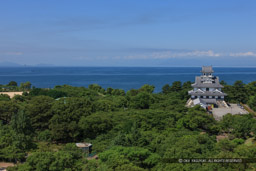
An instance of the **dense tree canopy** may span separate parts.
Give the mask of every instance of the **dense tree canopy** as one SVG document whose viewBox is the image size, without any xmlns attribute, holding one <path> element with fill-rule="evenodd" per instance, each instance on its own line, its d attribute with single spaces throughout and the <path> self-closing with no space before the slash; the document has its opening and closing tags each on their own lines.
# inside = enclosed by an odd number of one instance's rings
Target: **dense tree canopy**
<svg viewBox="0 0 256 171">
<path fill-rule="evenodd" d="M 68 85 L 56 86 L 52 89 L 32 88 L 29 82 L 20 84 L 20 88 L 13 82 L 5 86 L 11 90 L 24 90 L 23 95 L 16 96 L 12 99 L 6 96 L 1 96 L 0 101 L 0 161 L 22 162 L 8 170 L 50 170 L 54 171 L 61 170 L 124 170 L 138 171 L 149 170 L 246 170 L 252 170 L 256 167 L 255 163 L 235 164 L 202 163 L 192 164 L 181 164 L 172 160 L 180 158 L 255 158 L 256 152 L 255 138 L 256 132 L 256 122 L 254 114 L 242 115 L 225 115 L 221 121 L 217 121 L 201 107 L 186 108 L 185 103 L 189 97 L 187 91 L 191 89 L 191 82 L 182 82 L 177 81 L 170 84 L 163 85 L 162 92 L 154 93 L 154 85 L 144 85 L 138 89 L 132 89 L 126 92 L 121 89 L 110 88 L 105 89 L 95 83 L 87 87 L 73 87 Z M 234 85 L 228 85 L 223 82 L 224 90 L 228 95 L 226 101 L 234 103 L 246 103 L 252 109 L 256 110 L 256 82 L 245 84 L 238 80 Z M 90 142 L 93 146 L 91 156 L 97 154 L 98 159 L 87 160 L 88 155 L 74 145 L 78 142 Z M 225 135 L 226 138 L 222 139 L 217 138 Z"/>
<path fill-rule="evenodd" d="M 12 86 L 17 87 L 18 86 L 17 82 L 13 81 L 10 81 L 7 86 Z"/>
<path fill-rule="evenodd" d="M 53 116 L 50 121 L 50 125 L 49 126 L 54 140 L 67 142 L 71 140 L 78 140 L 79 138 L 80 131 L 78 125 L 78 123 L 81 117 L 85 116 L 85 117 L 90 115 L 93 111 L 93 107 L 90 101 L 85 98 L 76 98 L 71 97 L 67 98 L 63 98 L 58 100 L 53 103 L 52 110 Z"/>
<path fill-rule="evenodd" d="M 41 130 L 48 129 L 49 122 L 53 115 L 53 113 L 51 109 L 53 105 L 54 99 L 50 97 L 46 96 L 34 96 L 36 97 L 32 97 L 28 104 L 27 106 L 26 104 L 26 111 L 28 115 L 30 118 L 33 128 L 37 130 Z"/>
</svg>

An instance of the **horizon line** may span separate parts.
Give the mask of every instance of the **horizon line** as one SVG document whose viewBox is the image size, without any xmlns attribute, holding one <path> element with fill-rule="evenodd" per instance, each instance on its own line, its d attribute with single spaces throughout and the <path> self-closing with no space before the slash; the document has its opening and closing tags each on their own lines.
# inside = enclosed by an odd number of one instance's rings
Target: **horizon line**
<svg viewBox="0 0 256 171">
<path fill-rule="evenodd" d="M 75 66 L 67 65 L 53 65 L 45 66 L 29 65 L 21 65 L 17 66 L 0 66 L 0 68 L 24 68 L 28 67 L 41 68 L 45 68 L 62 67 L 96 67 L 117 68 L 121 67 L 134 68 L 179 68 L 177 67 L 186 68 L 196 68 L 204 66 L 213 66 L 213 68 L 256 68 L 256 66 L 220 66 L 208 65 L 192 66 L 99 66 L 101 65 L 97 66 L 79 66 L 73 65 Z"/>
</svg>

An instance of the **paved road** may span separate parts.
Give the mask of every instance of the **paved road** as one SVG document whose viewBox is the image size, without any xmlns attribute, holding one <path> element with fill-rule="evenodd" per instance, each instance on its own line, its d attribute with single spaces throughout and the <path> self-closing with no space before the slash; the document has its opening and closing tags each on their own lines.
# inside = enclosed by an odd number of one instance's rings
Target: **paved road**
<svg viewBox="0 0 256 171">
<path fill-rule="evenodd" d="M 223 108 L 225 107 L 219 108 L 213 108 L 212 112 L 215 119 L 219 120 L 225 115 L 229 113 L 233 114 L 231 115 L 240 114 L 248 114 L 248 112 L 246 110 L 242 109 L 238 106 L 236 105 L 238 104 L 230 104 L 230 107 L 228 108 Z"/>
</svg>

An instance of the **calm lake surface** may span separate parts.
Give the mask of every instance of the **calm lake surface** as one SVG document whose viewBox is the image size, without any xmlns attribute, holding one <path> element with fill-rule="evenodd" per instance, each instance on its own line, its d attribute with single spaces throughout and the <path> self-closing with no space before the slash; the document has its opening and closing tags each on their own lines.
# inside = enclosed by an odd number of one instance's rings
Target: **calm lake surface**
<svg viewBox="0 0 256 171">
<path fill-rule="evenodd" d="M 133 88 L 137 89 L 138 88 L 145 84 L 155 85 L 155 92 L 161 91 L 162 86 L 166 84 L 172 84 L 173 81 L 190 81 L 194 82 L 195 76 L 200 75 L 200 67 L 184 67 L 179 68 L 173 67 L 2 67 L 0 70 L 0 84 L 6 84 L 12 80 L 19 83 L 29 81 L 31 82 L 33 86 L 43 88 L 52 88 L 56 85 L 61 85 L 66 84 L 74 86 L 83 86 L 88 87 L 88 85 L 95 83 L 100 85 L 104 88 L 112 87 L 113 88 L 120 88 L 126 91 Z M 256 68 L 230 68 L 216 67 L 214 75 L 219 76 L 221 81 L 222 79 L 229 84 L 233 84 L 237 80 L 242 80 L 245 84 L 256 80 Z"/>
</svg>

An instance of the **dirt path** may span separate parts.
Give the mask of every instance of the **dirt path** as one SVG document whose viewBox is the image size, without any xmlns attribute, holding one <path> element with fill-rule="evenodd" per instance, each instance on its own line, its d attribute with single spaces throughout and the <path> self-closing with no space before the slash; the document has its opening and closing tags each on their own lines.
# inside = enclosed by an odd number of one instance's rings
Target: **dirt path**
<svg viewBox="0 0 256 171">
<path fill-rule="evenodd" d="M 251 109 L 247 104 L 242 104 L 243 107 L 250 113 L 254 114 L 254 116 L 256 116 L 256 112 Z"/>
<path fill-rule="evenodd" d="M 0 169 L 10 167 L 11 166 L 15 166 L 14 163 L 6 162 L 0 162 Z"/>
</svg>

